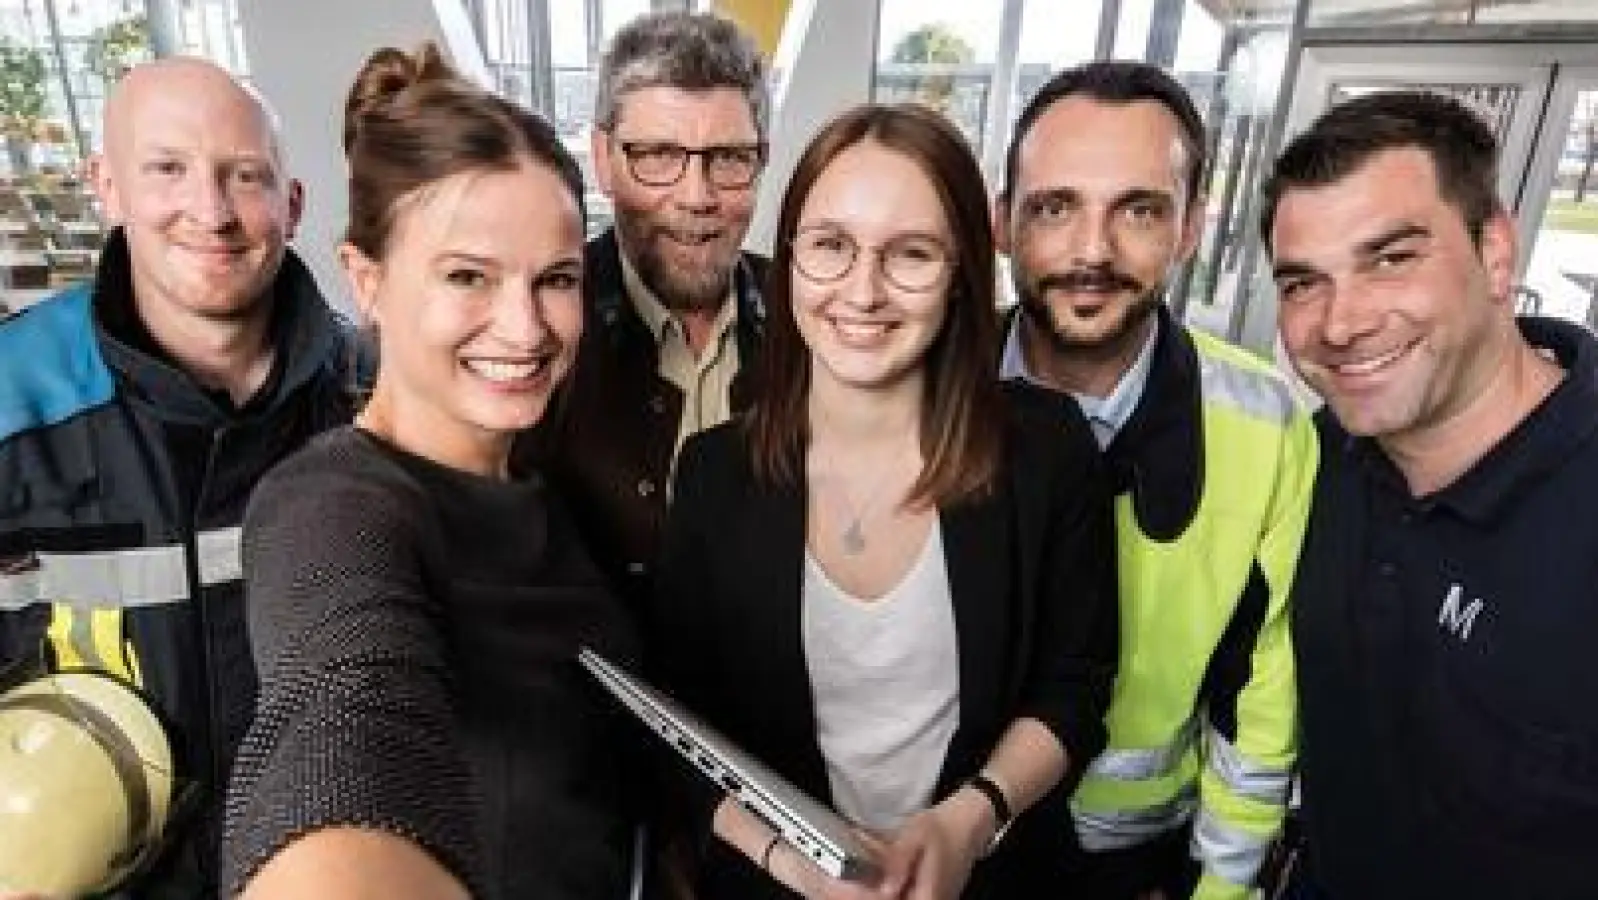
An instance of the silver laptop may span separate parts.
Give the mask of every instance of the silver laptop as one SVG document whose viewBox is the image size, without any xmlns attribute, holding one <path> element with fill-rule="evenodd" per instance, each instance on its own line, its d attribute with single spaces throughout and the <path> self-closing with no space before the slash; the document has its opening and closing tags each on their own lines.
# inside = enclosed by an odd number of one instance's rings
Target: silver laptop
<svg viewBox="0 0 1598 900">
<path fill-rule="evenodd" d="M 763 820 L 791 846 L 833 877 L 870 883 L 881 873 L 872 855 L 858 837 L 853 827 L 833 810 L 811 798 L 666 695 L 586 647 L 579 651 L 578 661 L 623 704 L 689 762 L 748 811 Z"/>
</svg>

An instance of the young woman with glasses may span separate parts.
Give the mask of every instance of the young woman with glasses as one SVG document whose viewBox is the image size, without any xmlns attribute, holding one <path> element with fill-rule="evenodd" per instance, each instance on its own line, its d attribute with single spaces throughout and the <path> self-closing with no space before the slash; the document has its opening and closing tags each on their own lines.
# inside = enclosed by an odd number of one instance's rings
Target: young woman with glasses
<svg viewBox="0 0 1598 900">
<path fill-rule="evenodd" d="M 782 885 L 811 898 L 1027 896 L 1049 877 L 1069 822 L 1062 808 L 1028 812 L 1041 801 L 1053 805 L 1101 746 L 1117 648 L 1113 538 L 1109 505 L 1089 427 L 1038 396 L 998 384 L 994 245 L 981 172 L 961 136 L 938 115 L 915 107 L 865 106 L 830 122 L 807 148 L 782 199 L 756 403 L 748 416 L 689 440 L 681 458 L 649 635 L 657 676 L 687 704 L 808 793 L 831 804 L 873 838 L 885 874 L 872 886 L 831 879 L 742 808 L 702 783 L 679 782 L 679 821 L 720 841 L 699 841 L 698 896 L 712 899 L 786 896 Z"/>
</svg>

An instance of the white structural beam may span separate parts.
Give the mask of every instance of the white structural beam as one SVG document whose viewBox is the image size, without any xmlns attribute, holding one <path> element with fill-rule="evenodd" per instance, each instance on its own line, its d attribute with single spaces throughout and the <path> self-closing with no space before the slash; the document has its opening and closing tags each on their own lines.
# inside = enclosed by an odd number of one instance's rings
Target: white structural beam
<svg viewBox="0 0 1598 900">
<path fill-rule="evenodd" d="M 341 144 L 344 104 L 350 84 L 365 58 L 379 46 L 395 46 L 411 50 L 427 39 L 437 43 L 460 73 L 478 83 L 489 87 L 488 70 L 465 5 L 461 0 L 384 0 L 380 15 L 372 4 L 303 0 L 239 3 L 252 81 L 269 100 L 281 118 L 283 147 L 291 173 L 305 184 L 307 207 L 294 244 L 331 300 L 348 311 L 350 303 L 334 252 L 347 222 L 346 171 Z"/>
<path fill-rule="evenodd" d="M 746 244 L 759 252 L 770 253 L 783 190 L 806 144 L 830 117 L 871 97 L 877 39 L 879 0 L 792 0 L 772 65 L 778 76 L 770 134 L 770 160 L 762 179 L 758 204 Z"/>
</svg>

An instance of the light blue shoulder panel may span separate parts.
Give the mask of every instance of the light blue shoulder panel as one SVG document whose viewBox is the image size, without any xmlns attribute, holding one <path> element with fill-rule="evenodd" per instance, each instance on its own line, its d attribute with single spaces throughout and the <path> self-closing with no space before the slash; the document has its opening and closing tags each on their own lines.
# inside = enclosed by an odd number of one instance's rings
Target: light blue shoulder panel
<svg viewBox="0 0 1598 900">
<path fill-rule="evenodd" d="M 0 442 L 27 431 L 53 425 L 110 400 L 115 393 L 114 381 L 101 356 L 92 323 L 92 290 L 87 282 L 65 290 L 33 306 L 0 325 Z"/>
</svg>

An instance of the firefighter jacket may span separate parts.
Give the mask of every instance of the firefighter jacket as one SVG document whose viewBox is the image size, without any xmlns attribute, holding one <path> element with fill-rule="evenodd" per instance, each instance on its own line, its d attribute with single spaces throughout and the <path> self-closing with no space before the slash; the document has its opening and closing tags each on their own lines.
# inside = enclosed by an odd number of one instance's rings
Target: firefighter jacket
<svg viewBox="0 0 1598 900">
<path fill-rule="evenodd" d="M 0 325 L 0 671 L 43 665 L 106 671 L 141 688 L 169 729 L 185 794 L 162 855 L 128 895 L 143 898 L 213 898 L 221 799 L 235 747 L 252 716 L 256 679 L 246 632 L 239 555 L 239 530 L 249 493 L 264 472 L 314 434 L 351 418 L 355 339 L 343 321 L 326 305 L 306 267 L 289 251 L 272 285 L 274 364 L 258 395 L 242 407 L 198 384 L 156 349 L 135 312 L 126 240 L 114 231 L 92 282 L 74 286 Z"/>
</svg>

